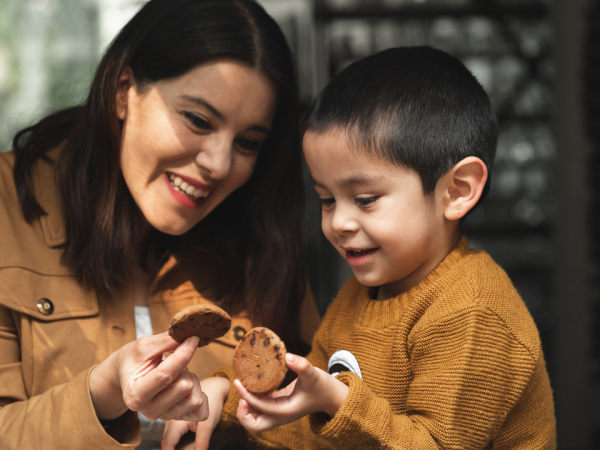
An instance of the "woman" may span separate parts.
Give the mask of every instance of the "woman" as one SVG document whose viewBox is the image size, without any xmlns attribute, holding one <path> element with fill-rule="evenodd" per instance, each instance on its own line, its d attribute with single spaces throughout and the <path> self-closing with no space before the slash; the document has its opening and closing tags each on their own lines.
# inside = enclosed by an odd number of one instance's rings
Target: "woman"
<svg viewBox="0 0 600 450">
<path fill-rule="evenodd" d="M 297 90 L 289 50 L 276 24 L 253 0 L 152 0 L 125 26 L 102 58 L 85 105 L 57 112 L 15 136 L 13 153 L 0 155 L 0 448 L 130 448 L 139 444 L 138 411 L 152 420 L 159 418 L 197 421 L 206 418 L 207 405 L 198 381 L 219 366 L 232 364 L 233 348 L 247 329 L 260 323 L 278 332 L 292 351 L 305 353 L 318 320 L 310 292 L 306 300 L 302 261 L 303 192 L 297 134 Z M 196 351 L 197 338 L 191 338 L 180 346 L 164 333 L 173 314 L 189 304 L 216 302 L 233 316 L 232 330 L 217 342 Z M 156 335 L 136 340 L 136 333 Z M 161 363 L 163 353 L 172 351 L 171 355 Z"/>
</svg>

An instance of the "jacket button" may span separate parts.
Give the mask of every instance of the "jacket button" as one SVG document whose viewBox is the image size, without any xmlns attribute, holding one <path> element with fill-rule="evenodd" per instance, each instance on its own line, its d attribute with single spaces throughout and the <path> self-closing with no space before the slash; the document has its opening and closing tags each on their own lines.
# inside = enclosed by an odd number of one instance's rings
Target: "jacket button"
<svg viewBox="0 0 600 450">
<path fill-rule="evenodd" d="M 45 298 L 42 298 L 38 300 L 36 305 L 39 312 L 43 315 L 49 315 L 53 313 L 54 307 L 52 303 L 49 299 Z"/>
<path fill-rule="evenodd" d="M 233 332 L 235 339 L 239 341 L 245 336 L 246 332 L 246 331 L 243 327 L 237 326 L 235 328 L 234 326 Z"/>
</svg>

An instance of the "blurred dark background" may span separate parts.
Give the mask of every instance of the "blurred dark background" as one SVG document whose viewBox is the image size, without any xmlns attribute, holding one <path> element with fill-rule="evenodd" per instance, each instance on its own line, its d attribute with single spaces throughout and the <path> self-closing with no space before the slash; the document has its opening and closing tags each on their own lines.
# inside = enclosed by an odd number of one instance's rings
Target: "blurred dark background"
<svg viewBox="0 0 600 450">
<path fill-rule="evenodd" d="M 531 312 L 539 328 L 555 396 L 560 450 L 600 450 L 600 1 L 577 0 L 259 0 L 280 24 L 296 53 L 301 73 L 304 107 L 327 81 L 352 61 L 388 47 L 408 45 L 431 45 L 459 57 L 484 86 L 494 105 L 501 126 L 491 194 L 480 209 L 466 220 L 464 231 L 473 247 L 485 249 L 508 273 Z M 0 0 L 0 148 L 7 151 L 14 132 L 46 112 L 82 100 L 103 47 L 140 6 L 139 0 Z M 320 229 L 320 205 L 314 192 L 307 188 L 307 272 L 322 313 L 352 271 L 322 236 Z"/>
</svg>

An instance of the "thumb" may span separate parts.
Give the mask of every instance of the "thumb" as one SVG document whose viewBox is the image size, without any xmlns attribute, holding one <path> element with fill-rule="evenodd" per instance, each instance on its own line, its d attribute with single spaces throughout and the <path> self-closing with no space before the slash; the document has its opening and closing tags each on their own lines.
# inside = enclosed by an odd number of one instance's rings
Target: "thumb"
<svg viewBox="0 0 600 450">
<path fill-rule="evenodd" d="M 302 379 L 313 375 L 314 368 L 310 362 L 306 358 L 290 353 L 286 353 L 286 363 L 287 367 L 293 371 L 298 374 L 298 379 Z"/>
</svg>

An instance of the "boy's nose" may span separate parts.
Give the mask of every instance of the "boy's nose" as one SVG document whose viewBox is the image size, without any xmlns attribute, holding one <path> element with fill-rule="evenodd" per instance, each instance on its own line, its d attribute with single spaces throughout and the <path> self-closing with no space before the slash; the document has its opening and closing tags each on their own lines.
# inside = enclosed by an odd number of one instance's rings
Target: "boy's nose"
<svg viewBox="0 0 600 450">
<path fill-rule="evenodd" d="M 195 159 L 196 164 L 207 171 L 211 179 L 219 180 L 225 178 L 228 174 L 231 168 L 233 156 L 233 140 L 224 135 L 214 134 L 206 139 L 203 143 L 202 149 L 197 154 Z"/>
<path fill-rule="evenodd" d="M 358 223 L 349 213 L 343 206 L 336 205 L 336 208 L 332 216 L 331 223 L 331 227 L 334 232 L 339 235 L 356 232 L 359 227 Z"/>
</svg>

